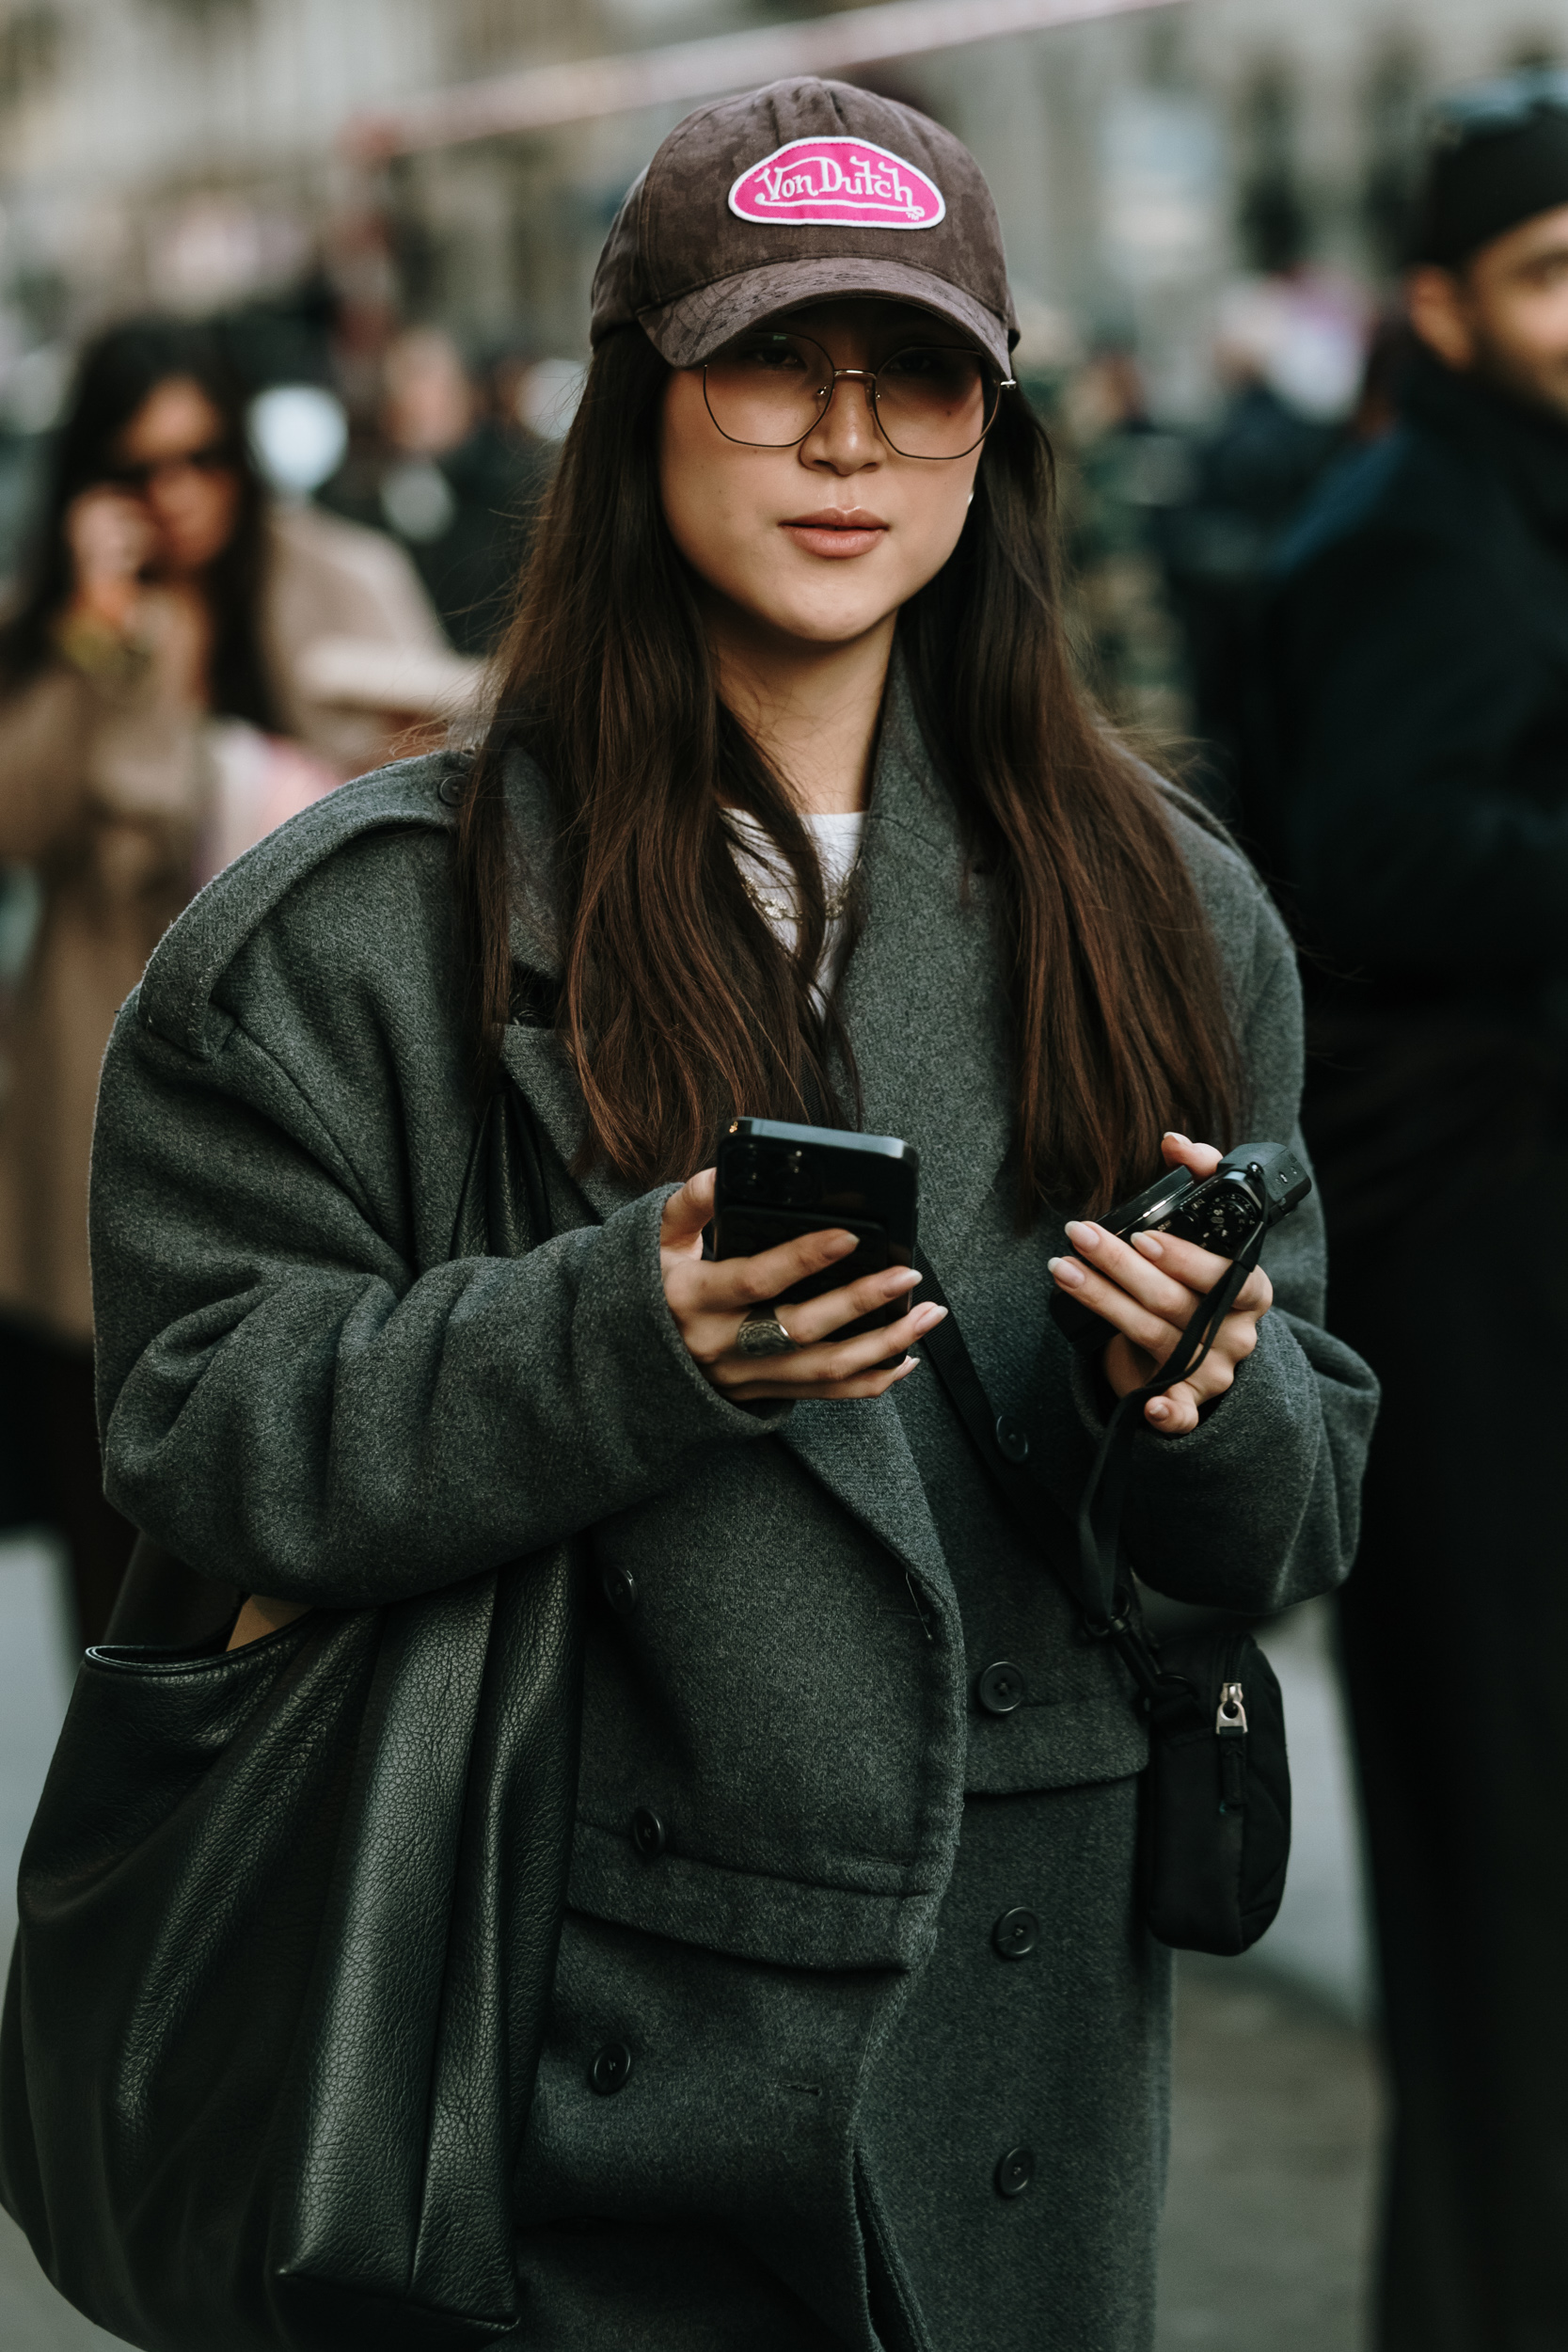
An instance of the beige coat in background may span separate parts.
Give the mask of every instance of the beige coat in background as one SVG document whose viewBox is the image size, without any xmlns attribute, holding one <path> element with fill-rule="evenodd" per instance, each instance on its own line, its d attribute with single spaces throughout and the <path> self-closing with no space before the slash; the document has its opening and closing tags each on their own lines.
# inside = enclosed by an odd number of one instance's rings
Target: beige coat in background
<svg viewBox="0 0 1568 2352">
<path fill-rule="evenodd" d="M 0 860 L 33 866 L 44 891 L 40 932 L 7 1026 L 0 1125 L 0 1311 L 21 1315 L 61 1339 L 90 1341 L 92 1330 L 87 1232 L 87 1168 L 100 1065 L 118 1008 L 138 980 L 152 947 L 192 894 L 194 863 L 213 792 L 205 714 L 171 693 L 156 643 L 172 629 L 173 614 L 150 596 L 147 632 L 155 657 L 132 685 L 92 678 L 60 659 L 0 706 Z M 421 670 L 453 661 L 414 568 L 389 540 L 311 508 L 278 508 L 269 522 L 272 546 L 262 620 L 263 649 L 282 729 L 346 777 L 386 756 L 387 724 L 379 713 L 310 693 L 311 649 L 332 641 L 397 650 Z"/>
</svg>

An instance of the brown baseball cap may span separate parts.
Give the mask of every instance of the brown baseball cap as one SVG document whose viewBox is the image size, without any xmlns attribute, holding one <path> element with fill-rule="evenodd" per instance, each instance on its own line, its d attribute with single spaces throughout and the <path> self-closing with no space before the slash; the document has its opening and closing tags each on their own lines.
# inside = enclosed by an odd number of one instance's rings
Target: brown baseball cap
<svg viewBox="0 0 1568 2352">
<path fill-rule="evenodd" d="M 994 203 L 975 160 L 955 136 L 909 106 L 842 83 L 798 76 L 696 110 L 671 132 L 623 202 L 599 260 L 593 289 L 592 342 L 635 322 L 673 367 L 693 366 L 767 314 L 832 298 L 876 295 L 916 305 L 971 334 L 1006 375 L 1018 330 Z"/>
</svg>

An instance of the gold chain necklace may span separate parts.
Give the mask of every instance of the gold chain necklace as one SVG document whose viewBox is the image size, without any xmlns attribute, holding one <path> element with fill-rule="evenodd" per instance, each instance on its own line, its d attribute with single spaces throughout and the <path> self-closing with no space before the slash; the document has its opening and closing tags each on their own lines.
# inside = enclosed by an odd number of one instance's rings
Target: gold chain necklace
<svg viewBox="0 0 1568 2352">
<path fill-rule="evenodd" d="M 797 911 L 792 899 L 768 895 L 757 886 L 744 869 L 739 868 L 743 886 L 755 908 L 769 922 L 795 921 Z M 842 919 L 847 910 L 851 887 L 860 866 L 862 853 L 858 849 L 855 857 L 835 890 L 826 898 L 824 904 L 825 919 L 829 924 Z"/>
</svg>

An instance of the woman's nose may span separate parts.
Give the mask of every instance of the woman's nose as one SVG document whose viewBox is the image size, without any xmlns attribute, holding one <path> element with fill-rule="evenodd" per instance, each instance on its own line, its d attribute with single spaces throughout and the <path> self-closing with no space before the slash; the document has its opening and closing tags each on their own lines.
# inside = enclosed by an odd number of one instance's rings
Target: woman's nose
<svg viewBox="0 0 1568 2352">
<path fill-rule="evenodd" d="M 858 470 L 881 461 L 882 442 L 875 419 L 872 383 L 857 373 L 844 372 L 834 380 L 823 416 L 800 446 L 801 462 L 840 471 Z"/>
<path fill-rule="evenodd" d="M 163 525 L 182 520 L 193 503 L 186 484 L 177 481 L 150 484 L 145 504 L 148 512 L 154 524 Z"/>
</svg>

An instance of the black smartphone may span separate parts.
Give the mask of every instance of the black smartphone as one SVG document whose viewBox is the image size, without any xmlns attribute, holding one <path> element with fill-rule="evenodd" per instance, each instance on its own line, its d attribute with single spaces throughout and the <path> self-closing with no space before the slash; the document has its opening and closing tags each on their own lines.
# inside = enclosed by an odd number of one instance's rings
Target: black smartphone
<svg viewBox="0 0 1568 2352">
<path fill-rule="evenodd" d="M 735 1121 L 718 1150 L 713 1256 L 750 1256 L 810 1233 L 839 1228 L 856 1235 L 856 1251 L 784 1292 L 779 1305 L 816 1296 L 874 1272 L 912 1263 L 916 1232 L 918 1153 L 899 1138 L 766 1120 L 743 1119 Z M 890 1324 L 908 1311 L 902 1295 L 833 1336 L 849 1337 Z"/>
</svg>

